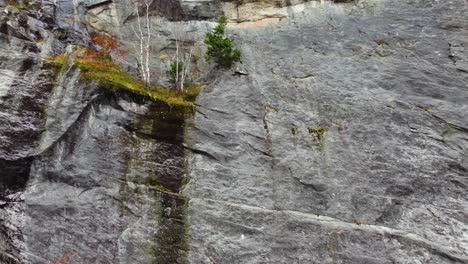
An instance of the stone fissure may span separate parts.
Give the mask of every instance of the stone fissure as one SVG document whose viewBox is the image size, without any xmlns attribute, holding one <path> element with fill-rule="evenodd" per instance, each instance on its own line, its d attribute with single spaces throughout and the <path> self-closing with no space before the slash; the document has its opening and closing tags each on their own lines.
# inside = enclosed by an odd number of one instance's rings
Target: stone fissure
<svg viewBox="0 0 468 264">
<path fill-rule="evenodd" d="M 210 203 L 220 203 L 227 206 L 242 209 L 249 211 L 255 211 L 274 214 L 283 214 L 298 217 L 303 221 L 309 221 L 331 229 L 350 230 L 357 230 L 391 236 L 400 238 L 402 241 L 407 240 L 417 244 L 421 244 L 437 254 L 439 254 L 455 261 L 463 263 L 468 262 L 468 258 L 465 252 L 463 255 L 458 252 L 454 252 L 452 248 L 439 244 L 433 242 L 412 232 L 382 226 L 365 224 L 358 224 L 351 222 L 345 222 L 338 219 L 322 215 L 313 214 L 289 210 L 272 210 L 254 206 L 223 201 L 199 198 L 192 198 L 191 201 L 206 201 Z M 243 226 L 243 228 L 250 229 L 260 232 L 266 232 L 261 229 L 247 226 Z"/>
</svg>

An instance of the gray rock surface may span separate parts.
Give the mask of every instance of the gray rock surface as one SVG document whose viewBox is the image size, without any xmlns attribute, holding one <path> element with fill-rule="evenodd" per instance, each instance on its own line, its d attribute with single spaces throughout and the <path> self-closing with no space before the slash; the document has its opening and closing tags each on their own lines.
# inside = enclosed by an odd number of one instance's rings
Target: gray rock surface
<svg viewBox="0 0 468 264">
<path fill-rule="evenodd" d="M 103 90 L 93 81 L 83 78 L 78 69 L 71 67 L 58 74 L 45 59 L 78 45 L 88 45 L 88 34 L 93 28 L 106 29 L 118 35 L 124 48 L 129 49 L 127 70 L 133 72 L 135 11 L 131 1 L 121 0 L 90 8 L 88 1 L 36 1 L 26 10 L 0 7 L 0 264 L 27 263 L 306 263 L 468 263 L 468 1 L 406 0 L 309 1 L 244 1 L 152 0 L 150 13 L 155 37 L 151 47 L 155 82 L 165 83 L 164 73 L 174 54 L 176 33 L 186 47 L 192 47 L 194 76 L 207 84 L 198 99 L 196 114 L 191 118 L 132 94 Z M 242 62 L 230 71 L 219 71 L 203 61 L 203 35 L 214 25 L 213 20 L 222 13 L 229 17 L 229 33 L 243 53 Z"/>
<path fill-rule="evenodd" d="M 24 200 L 22 192 L 29 178 L 30 168 L 33 161 L 35 147 L 39 138 L 43 121 L 44 108 L 47 104 L 47 98 L 52 89 L 54 74 L 50 67 L 43 63 L 39 54 L 42 48 L 36 43 L 38 38 L 47 37 L 41 29 L 39 21 L 12 8 L 7 11 L 0 8 L 0 146 L 0 263 L 19 263 L 23 260 L 19 253 L 24 250 L 22 235 Z"/>
<path fill-rule="evenodd" d="M 467 58 L 468 37 L 468 3 L 464 1 L 402 1 L 361 1 L 349 4 L 324 4 L 306 9 L 273 26 L 255 29 L 231 31 L 243 52 L 242 62 L 250 75 L 244 76 L 219 73 L 199 98 L 199 107 L 189 134 L 189 146 L 206 155 L 194 154 L 190 160 L 191 181 L 184 191 L 189 198 L 190 260 L 194 263 L 468 263 L 468 76 L 463 66 Z"/>
<path fill-rule="evenodd" d="M 57 17 L 37 19 L 38 15 L 34 9 L 21 11 L 10 7 L 0 10 L 0 42 L 0 70 L 2 74 L 0 86 L 0 168 L 0 264 L 33 263 L 184 263 L 186 253 L 185 200 L 178 194 L 184 174 L 184 150 L 183 146 L 184 116 L 140 97 L 123 92 L 115 93 L 100 89 L 96 82 L 83 78 L 77 68 L 67 67 L 59 74 L 47 61 L 47 57 L 61 53 L 75 45 L 86 45 L 87 28 L 77 20 L 69 20 L 70 14 L 60 9 Z M 60 23 L 68 23 L 63 28 Z"/>
</svg>

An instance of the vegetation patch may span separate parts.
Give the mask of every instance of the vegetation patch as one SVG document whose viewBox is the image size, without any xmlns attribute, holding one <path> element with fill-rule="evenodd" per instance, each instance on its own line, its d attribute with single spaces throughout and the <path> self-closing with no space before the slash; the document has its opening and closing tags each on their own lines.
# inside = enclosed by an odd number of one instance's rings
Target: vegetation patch
<svg viewBox="0 0 468 264">
<path fill-rule="evenodd" d="M 201 89 L 201 85 L 192 85 L 186 88 L 184 92 L 180 92 L 166 87 L 153 85 L 148 85 L 142 80 L 136 78 L 129 74 L 118 65 L 113 62 L 111 56 L 111 52 L 121 53 L 125 52 L 117 48 L 114 37 L 101 37 L 104 35 L 99 35 L 92 38 L 92 42 L 99 46 L 99 51 L 84 47 L 77 48 L 69 55 L 62 54 L 49 59 L 52 65 L 58 68 L 60 73 L 69 67 L 71 63 L 80 69 L 83 76 L 88 79 L 97 81 L 100 87 L 110 89 L 116 91 L 123 90 L 146 97 L 154 101 L 161 102 L 171 107 L 175 107 L 181 109 L 190 110 L 194 107 L 193 103 Z"/>
<path fill-rule="evenodd" d="M 291 127 L 290 130 L 292 135 L 295 136 L 296 136 L 297 132 L 298 132 L 296 127 Z"/>
<path fill-rule="evenodd" d="M 384 40 L 386 39 L 380 38 L 375 40 L 376 44 L 378 44 L 380 46 L 384 45 L 388 45 L 386 41 Z"/>
<path fill-rule="evenodd" d="M 325 127 L 321 126 L 317 128 L 308 128 L 308 130 L 309 134 L 313 135 L 317 140 L 317 141 L 321 142 L 323 140 L 324 134 L 329 130 Z"/>
<path fill-rule="evenodd" d="M 184 91 L 184 88 L 193 86 L 192 80 L 191 79 L 186 77 L 187 73 L 187 68 L 184 62 L 182 61 L 173 61 L 170 66 L 169 70 L 166 73 L 169 78 L 169 80 L 173 85 L 175 89 L 180 91 Z"/>
<path fill-rule="evenodd" d="M 387 56 L 387 55 L 380 51 L 375 51 L 375 54 L 379 57 L 383 58 Z"/>
<path fill-rule="evenodd" d="M 63 73 L 69 66 L 69 56 L 64 55 L 66 54 L 62 54 L 48 59 L 49 62 L 52 66 L 53 67 L 57 69 L 57 73 L 56 77 L 57 77 Z"/>
<path fill-rule="evenodd" d="M 233 39 L 230 38 L 225 34 L 226 18 L 223 16 L 218 19 L 218 25 L 210 32 L 206 34 L 204 42 L 208 45 L 208 49 L 206 55 L 206 61 L 209 62 L 213 61 L 221 68 L 229 69 L 236 62 L 240 61 L 241 56 L 241 52 L 239 49 L 235 49 L 233 45 Z"/>
<path fill-rule="evenodd" d="M 9 5 L 14 7 L 18 9 L 19 10 L 27 10 L 29 7 L 30 1 L 28 0 L 24 0 L 26 1 L 19 2 L 16 0 L 9 0 L 8 3 Z"/>
<path fill-rule="evenodd" d="M 328 132 L 328 128 L 324 127 L 325 126 L 321 126 L 316 128 L 310 128 L 309 126 L 308 130 L 309 134 L 315 139 L 318 145 L 321 152 L 325 151 L 324 150 L 325 145 L 324 138 L 325 133 Z"/>
<path fill-rule="evenodd" d="M 149 186 L 159 191 L 166 193 L 173 193 L 173 192 L 162 185 L 158 184 L 154 184 L 154 185 Z"/>
</svg>

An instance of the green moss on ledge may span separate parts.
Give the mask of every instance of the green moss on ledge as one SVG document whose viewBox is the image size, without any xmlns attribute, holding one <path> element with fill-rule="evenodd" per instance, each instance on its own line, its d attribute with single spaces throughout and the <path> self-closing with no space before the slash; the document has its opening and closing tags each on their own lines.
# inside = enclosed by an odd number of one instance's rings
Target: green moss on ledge
<svg viewBox="0 0 468 264">
<path fill-rule="evenodd" d="M 9 0 L 8 3 L 9 5 L 14 7 L 19 10 L 27 10 L 29 7 L 30 2 L 29 0 L 25 0 L 21 2 L 21 3 L 16 0 Z"/>
<path fill-rule="evenodd" d="M 141 95 L 151 99 L 151 100 L 164 103 L 170 107 L 174 107 L 180 109 L 191 110 L 194 106 L 194 102 L 201 89 L 201 85 L 194 85 L 186 89 L 186 90 L 183 94 L 172 89 L 161 86 L 151 86 L 146 89 L 143 81 L 135 79 L 135 78 L 126 72 L 117 65 L 111 62 L 103 60 L 93 60 L 78 57 L 74 59 L 73 64 L 81 70 L 83 76 L 88 79 L 97 81 L 101 87 L 117 91 L 122 90 Z M 68 67 L 69 59 L 66 55 L 60 55 L 49 59 L 49 60 L 53 66 L 59 69 L 59 73 L 63 72 Z"/>
</svg>

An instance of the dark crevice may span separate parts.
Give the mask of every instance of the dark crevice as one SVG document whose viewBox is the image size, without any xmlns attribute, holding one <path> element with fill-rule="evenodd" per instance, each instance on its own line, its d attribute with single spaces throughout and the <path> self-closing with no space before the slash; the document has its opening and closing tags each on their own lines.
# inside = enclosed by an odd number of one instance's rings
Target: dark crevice
<svg viewBox="0 0 468 264">
<path fill-rule="evenodd" d="M 34 157 L 27 157 L 14 160 L 10 160 L 0 159 L 0 169 L 1 167 L 0 176 L 0 199 L 7 195 L 24 189 L 29 178 L 30 168 Z"/>
<path fill-rule="evenodd" d="M 190 147 L 184 145 L 184 148 L 194 153 L 202 155 L 216 161 L 220 162 L 220 160 L 218 158 L 211 154 L 206 151 L 198 149 L 197 149 Z"/>
<path fill-rule="evenodd" d="M 195 111 L 201 115 L 205 118 L 208 118 L 206 114 L 202 112 L 197 109 Z"/>
<path fill-rule="evenodd" d="M 437 119 L 441 122 L 454 129 L 464 133 L 468 133 L 468 128 L 467 128 L 460 126 L 454 124 L 449 122 L 442 118 L 434 114 L 430 113 L 430 115 Z"/>
<path fill-rule="evenodd" d="M 207 108 L 208 110 L 219 113 L 225 114 L 229 114 L 229 113 L 224 111 L 212 108 Z"/>
<path fill-rule="evenodd" d="M 252 144 L 248 143 L 247 143 L 252 149 L 262 154 L 271 158 L 273 158 L 273 155 L 272 155 L 266 151 L 262 150 L 259 149 L 253 146 Z"/>
</svg>

